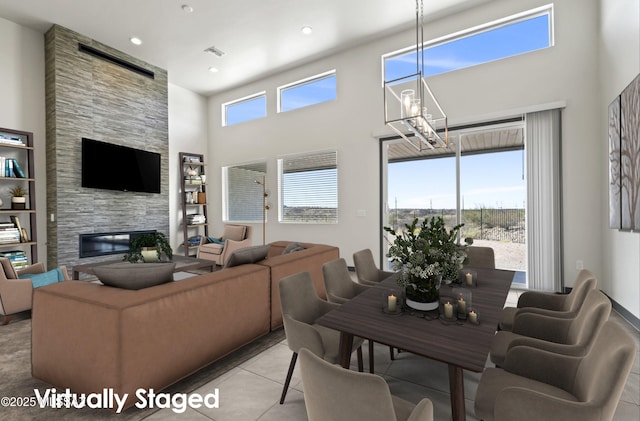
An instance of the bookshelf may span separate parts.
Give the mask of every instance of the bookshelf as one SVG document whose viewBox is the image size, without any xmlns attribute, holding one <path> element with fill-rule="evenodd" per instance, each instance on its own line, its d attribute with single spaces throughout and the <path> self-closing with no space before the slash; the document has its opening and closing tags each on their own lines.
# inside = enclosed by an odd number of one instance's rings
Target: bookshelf
<svg viewBox="0 0 640 421">
<path fill-rule="evenodd" d="M 0 255 L 9 258 L 16 267 L 21 267 L 38 262 L 37 248 L 35 171 L 33 137 L 31 132 L 0 128 L 0 199 L 2 203 L 0 207 Z M 25 192 L 24 203 L 13 203 L 10 191 L 21 188 Z"/>
<path fill-rule="evenodd" d="M 185 256 L 192 256 L 196 255 L 201 236 L 208 236 L 208 229 L 209 225 L 207 217 L 207 209 L 208 205 L 206 191 L 206 165 L 204 161 L 204 155 L 184 152 L 180 152 L 179 155 L 181 179 L 181 189 L 182 217 L 181 222 L 183 230 L 183 246 Z"/>
</svg>

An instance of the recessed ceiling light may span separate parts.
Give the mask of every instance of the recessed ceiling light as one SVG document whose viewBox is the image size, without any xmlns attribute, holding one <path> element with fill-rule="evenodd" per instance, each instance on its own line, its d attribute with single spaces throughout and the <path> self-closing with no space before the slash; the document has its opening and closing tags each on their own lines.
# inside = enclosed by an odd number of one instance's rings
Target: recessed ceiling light
<svg viewBox="0 0 640 421">
<path fill-rule="evenodd" d="M 311 26 L 305 26 L 301 28 L 302 33 L 306 35 L 308 35 L 312 33 L 312 31 L 313 31 Z"/>
<path fill-rule="evenodd" d="M 141 39 L 136 37 L 132 37 L 131 39 L 130 37 L 130 42 L 135 45 L 140 45 L 142 44 L 142 40 Z"/>
<path fill-rule="evenodd" d="M 209 67 L 209 71 L 213 73 L 217 73 L 219 70 L 217 68 L 213 67 Z"/>
<path fill-rule="evenodd" d="M 191 5 L 185 4 L 181 6 L 182 10 L 186 13 L 191 13 L 195 10 L 190 6 Z"/>
</svg>

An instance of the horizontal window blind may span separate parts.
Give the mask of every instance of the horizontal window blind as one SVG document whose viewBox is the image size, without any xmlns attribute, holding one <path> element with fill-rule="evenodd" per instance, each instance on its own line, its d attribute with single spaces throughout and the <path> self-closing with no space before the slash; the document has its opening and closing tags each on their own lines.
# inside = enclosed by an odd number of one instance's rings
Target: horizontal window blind
<svg viewBox="0 0 640 421">
<path fill-rule="evenodd" d="M 266 162 L 223 167 L 225 182 L 224 208 L 225 214 L 223 217 L 225 221 L 234 222 L 262 222 L 263 214 L 262 206 L 263 202 L 263 193 L 262 186 L 255 181 L 262 181 L 263 176 L 266 176 Z"/>
<path fill-rule="evenodd" d="M 337 223 L 338 217 L 337 156 L 336 151 L 325 152 L 292 156 L 284 158 L 278 160 L 280 198 L 279 203 L 280 222 L 319 223 Z"/>
</svg>

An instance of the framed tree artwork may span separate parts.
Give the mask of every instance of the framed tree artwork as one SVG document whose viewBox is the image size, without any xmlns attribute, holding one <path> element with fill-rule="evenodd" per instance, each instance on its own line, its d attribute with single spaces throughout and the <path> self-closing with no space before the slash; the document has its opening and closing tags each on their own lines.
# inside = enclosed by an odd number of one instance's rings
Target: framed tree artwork
<svg viewBox="0 0 640 421">
<path fill-rule="evenodd" d="M 621 204 L 621 229 L 640 232 L 640 74 L 624 90 L 620 96 L 620 164 Z"/>
<path fill-rule="evenodd" d="M 620 151 L 621 147 L 620 124 L 621 126 L 620 113 L 620 96 L 618 95 L 614 101 L 609 105 L 608 112 L 608 129 L 609 151 L 609 227 L 613 229 L 621 229 L 621 171 L 620 166 L 621 156 Z"/>
</svg>

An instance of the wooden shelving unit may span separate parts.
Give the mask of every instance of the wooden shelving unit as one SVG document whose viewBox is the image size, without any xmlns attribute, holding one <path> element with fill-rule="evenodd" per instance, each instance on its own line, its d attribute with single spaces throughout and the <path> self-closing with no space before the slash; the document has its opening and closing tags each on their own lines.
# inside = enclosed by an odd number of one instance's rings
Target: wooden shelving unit
<svg viewBox="0 0 640 421">
<path fill-rule="evenodd" d="M 183 229 L 183 244 L 185 256 L 192 256 L 196 254 L 198 245 L 190 242 L 189 240 L 198 236 L 208 236 L 208 231 L 209 224 L 207 214 L 207 209 L 208 205 L 206 193 L 206 180 L 201 179 L 206 176 L 204 156 L 205 155 L 185 152 L 179 152 L 181 179 L 181 188 L 182 218 L 181 222 Z M 189 220 L 195 215 L 200 215 L 204 218 L 204 222 L 193 221 Z"/>
<path fill-rule="evenodd" d="M 9 223 L 15 217 L 23 231 L 19 242 L 0 243 L 0 253 L 6 253 L 13 250 L 24 251 L 27 256 L 29 265 L 38 262 L 37 241 L 35 171 L 33 136 L 31 132 L 0 128 L 0 155 L 3 165 L 0 169 L 0 190 L 3 203 L 0 207 L 0 223 Z M 26 198 L 25 209 L 13 209 L 10 197 L 4 194 L 10 189 L 16 187 L 21 187 L 26 190 Z M 20 170 L 11 168 L 7 169 L 7 160 L 11 160 L 12 167 L 17 166 Z"/>
</svg>

